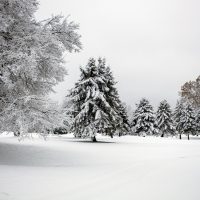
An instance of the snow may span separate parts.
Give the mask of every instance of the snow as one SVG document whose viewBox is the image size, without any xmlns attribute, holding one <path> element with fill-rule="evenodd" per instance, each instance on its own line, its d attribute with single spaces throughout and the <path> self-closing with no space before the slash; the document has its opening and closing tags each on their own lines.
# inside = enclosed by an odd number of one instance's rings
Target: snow
<svg viewBox="0 0 200 200">
<path fill-rule="evenodd" d="M 200 172 L 200 138 L 191 136 L 191 140 L 179 140 L 176 138 L 169 138 L 126 136 L 112 139 L 108 137 L 98 136 L 98 143 L 92 143 L 88 140 L 78 139 L 74 139 L 72 135 L 62 136 L 52 136 L 47 141 L 36 138 L 33 140 L 24 140 L 20 142 L 9 134 L 0 135 L 0 200 L 123 200 L 131 200 L 135 199 L 140 200 L 200 200 L 199 188 Z"/>
</svg>

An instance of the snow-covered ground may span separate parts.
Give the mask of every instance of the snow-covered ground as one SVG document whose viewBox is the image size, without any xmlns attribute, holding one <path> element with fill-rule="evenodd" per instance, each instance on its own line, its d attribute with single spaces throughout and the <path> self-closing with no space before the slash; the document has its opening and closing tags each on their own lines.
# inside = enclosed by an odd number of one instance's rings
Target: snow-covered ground
<svg viewBox="0 0 200 200">
<path fill-rule="evenodd" d="M 75 139 L 71 136 L 59 137 L 52 137 L 45 141 L 40 139 L 20 141 L 13 137 L 8 135 L 2 135 L 0 138 L 0 200 L 134 200 L 200 200 L 200 194 L 199 186 L 200 176 L 200 139 L 197 137 L 190 140 L 179 140 L 175 138 L 165 138 L 126 136 L 112 139 L 105 137 L 97 138 L 101 141 L 97 143 L 92 143 L 86 140 Z"/>
</svg>

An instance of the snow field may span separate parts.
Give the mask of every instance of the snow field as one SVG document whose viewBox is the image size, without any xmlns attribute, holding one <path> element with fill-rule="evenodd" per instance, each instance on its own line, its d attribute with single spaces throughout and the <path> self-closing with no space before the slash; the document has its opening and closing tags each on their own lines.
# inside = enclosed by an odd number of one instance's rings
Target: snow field
<svg viewBox="0 0 200 200">
<path fill-rule="evenodd" d="M 75 139 L 70 135 L 58 137 L 52 136 L 46 141 L 39 139 L 19 141 L 15 138 L 8 135 L 0 136 L 0 200 L 123 200 L 130 200 L 134 199 L 143 200 L 199 200 L 200 196 L 198 183 L 200 179 L 200 141 L 198 137 L 194 137 L 190 141 L 173 138 L 143 137 L 127 136 L 119 138 L 98 137 L 99 143 L 92 143 L 88 140 L 79 139 Z"/>
</svg>

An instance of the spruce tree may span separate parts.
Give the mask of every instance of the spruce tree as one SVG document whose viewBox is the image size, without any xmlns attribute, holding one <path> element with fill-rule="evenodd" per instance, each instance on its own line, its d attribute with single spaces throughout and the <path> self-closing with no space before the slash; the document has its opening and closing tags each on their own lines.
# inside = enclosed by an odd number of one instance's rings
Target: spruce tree
<svg viewBox="0 0 200 200">
<path fill-rule="evenodd" d="M 183 137 L 181 137 L 183 126 L 182 128 L 183 124 L 181 120 L 182 114 L 183 116 L 184 109 L 184 105 L 182 101 L 183 100 L 179 100 L 179 102 L 178 100 L 173 114 L 173 118 L 175 126 L 175 128 L 178 135 L 179 133 L 179 137 L 180 139 Z"/>
<path fill-rule="evenodd" d="M 194 135 L 196 134 L 196 130 L 195 115 L 195 111 L 191 104 L 187 103 L 182 113 L 181 118 L 181 133 L 186 134 L 188 138 L 188 140 L 190 139 L 189 136 L 190 134 Z"/>
<path fill-rule="evenodd" d="M 121 119 L 119 122 L 117 129 L 116 134 L 118 134 L 118 136 L 126 135 L 130 130 L 130 126 L 127 113 L 125 106 L 120 102 L 119 103 L 118 112 Z"/>
<path fill-rule="evenodd" d="M 121 128 L 120 122 L 124 121 L 123 120 L 119 111 L 119 102 L 120 104 L 118 93 L 115 87 L 115 83 L 110 70 L 105 65 L 105 60 L 99 59 L 97 65 L 95 59 L 91 58 L 86 67 L 81 69 L 81 76 L 80 80 L 76 83 L 74 88 L 71 91 L 69 96 L 72 100 L 73 108 L 73 118 L 72 129 L 76 137 L 91 137 L 93 141 L 96 141 L 96 134 L 99 133 L 104 135 L 108 135 L 113 137 L 118 128 Z"/>
<path fill-rule="evenodd" d="M 155 128 L 154 127 L 155 118 L 153 110 L 153 107 L 152 107 L 147 99 L 143 98 L 138 105 L 136 105 L 137 107 L 134 113 L 133 118 L 132 126 L 133 126 L 135 133 L 137 133 L 139 135 L 144 135 L 142 134 L 149 135 L 153 135 L 154 133 Z"/>
<path fill-rule="evenodd" d="M 156 116 L 156 126 L 158 130 L 160 136 L 163 137 L 166 135 L 164 134 L 169 134 L 173 135 L 174 134 L 174 130 L 172 116 L 172 112 L 170 106 L 166 100 L 165 100 L 161 102 L 160 103 L 160 104 L 157 111 Z"/>
</svg>

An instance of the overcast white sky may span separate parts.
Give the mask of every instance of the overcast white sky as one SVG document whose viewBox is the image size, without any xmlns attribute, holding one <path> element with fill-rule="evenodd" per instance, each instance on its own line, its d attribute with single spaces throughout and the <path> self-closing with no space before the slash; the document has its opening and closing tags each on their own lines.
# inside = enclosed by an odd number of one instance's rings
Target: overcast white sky
<svg viewBox="0 0 200 200">
<path fill-rule="evenodd" d="M 143 97 L 147 97 L 155 107 L 161 100 L 166 99 L 174 106 L 178 96 L 178 92 L 182 84 L 189 80 L 195 80 L 200 73 L 200 0 L 39 0 L 40 4 L 37 14 L 37 18 L 47 18 L 52 14 L 62 14 L 66 16 L 70 15 L 70 19 L 80 24 L 80 33 L 82 36 L 83 50 L 79 54 L 66 55 L 66 66 L 69 74 L 66 78 L 66 81 L 60 84 L 56 89 L 57 93 L 54 98 L 61 101 L 66 94 L 68 89 L 72 87 L 79 77 L 79 66 L 85 66 L 89 57 L 105 57 L 113 72 L 116 79 L 121 99 L 132 106 Z"/>
</svg>

